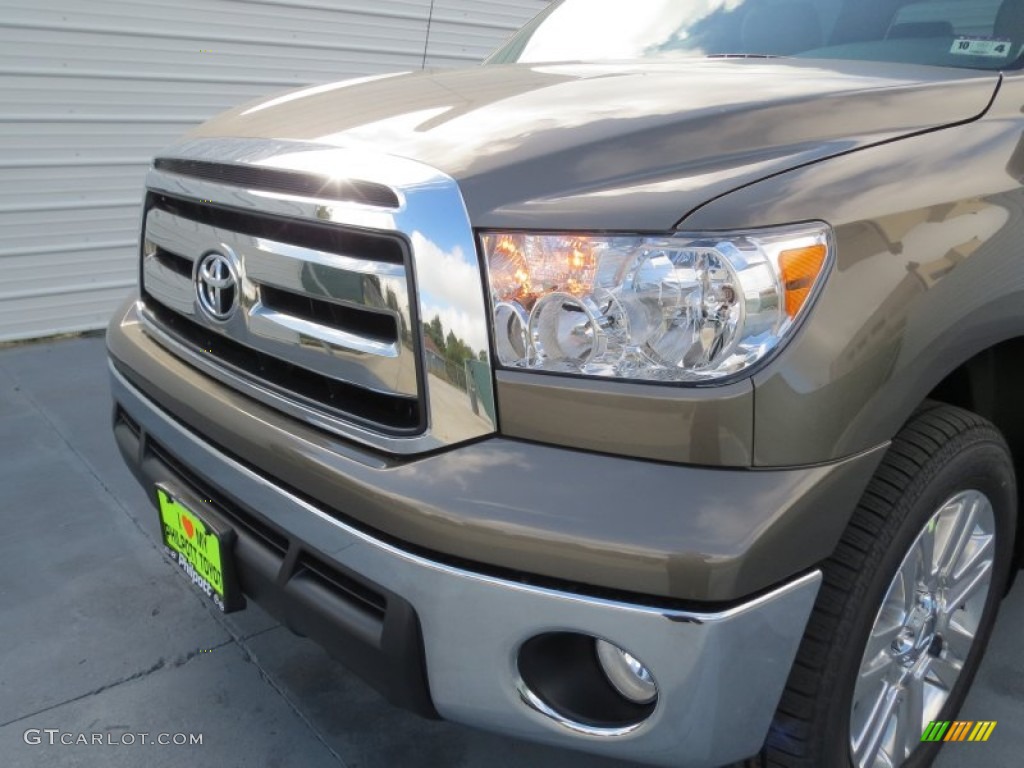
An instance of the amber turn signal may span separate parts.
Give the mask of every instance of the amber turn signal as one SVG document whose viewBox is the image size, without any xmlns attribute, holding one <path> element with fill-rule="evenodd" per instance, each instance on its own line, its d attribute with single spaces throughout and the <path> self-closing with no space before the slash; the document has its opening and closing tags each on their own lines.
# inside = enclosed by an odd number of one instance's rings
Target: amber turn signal
<svg viewBox="0 0 1024 768">
<path fill-rule="evenodd" d="M 787 315 L 794 319 L 807 300 L 827 257 L 827 247 L 823 244 L 817 244 L 808 247 L 783 251 L 779 256 L 779 263 L 785 296 L 785 304 Z"/>
</svg>

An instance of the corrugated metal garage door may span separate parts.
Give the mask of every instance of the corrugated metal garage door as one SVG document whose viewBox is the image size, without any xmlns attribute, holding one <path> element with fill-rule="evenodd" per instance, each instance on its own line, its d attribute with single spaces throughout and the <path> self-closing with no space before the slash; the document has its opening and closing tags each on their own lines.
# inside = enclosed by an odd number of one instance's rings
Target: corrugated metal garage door
<svg viewBox="0 0 1024 768">
<path fill-rule="evenodd" d="M 135 280 L 135 250 L 142 182 L 150 156 L 192 126 L 228 107 L 284 88 L 396 70 L 467 65 L 479 60 L 512 31 L 545 6 L 548 0 L 192 0 L 0 0 L 0 245 L 0 341 L 101 327 Z"/>
</svg>

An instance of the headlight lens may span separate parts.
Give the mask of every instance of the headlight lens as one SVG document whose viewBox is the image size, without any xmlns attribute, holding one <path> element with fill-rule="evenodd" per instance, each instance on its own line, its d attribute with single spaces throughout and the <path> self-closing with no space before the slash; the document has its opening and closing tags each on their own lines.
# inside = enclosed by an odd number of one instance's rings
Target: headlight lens
<svg viewBox="0 0 1024 768">
<path fill-rule="evenodd" d="M 826 224 L 815 224 L 729 235 L 659 237 L 563 234 L 486 233 L 482 235 L 492 299 L 494 344 L 500 364 L 511 368 L 663 382 L 702 382 L 741 373 L 771 352 L 794 326 L 829 265 L 831 234 Z"/>
</svg>

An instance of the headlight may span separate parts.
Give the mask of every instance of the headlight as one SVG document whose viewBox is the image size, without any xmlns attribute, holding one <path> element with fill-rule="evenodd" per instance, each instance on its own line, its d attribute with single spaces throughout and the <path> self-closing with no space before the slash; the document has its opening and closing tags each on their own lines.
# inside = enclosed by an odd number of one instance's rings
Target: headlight
<svg viewBox="0 0 1024 768">
<path fill-rule="evenodd" d="M 620 236 L 616 235 L 492 233 L 482 234 L 492 301 L 492 331 L 499 364 L 510 368 L 664 382 L 704 382 L 740 373 L 768 355 L 793 328 L 829 265 L 831 231 L 824 223 L 723 235 Z"/>
</svg>

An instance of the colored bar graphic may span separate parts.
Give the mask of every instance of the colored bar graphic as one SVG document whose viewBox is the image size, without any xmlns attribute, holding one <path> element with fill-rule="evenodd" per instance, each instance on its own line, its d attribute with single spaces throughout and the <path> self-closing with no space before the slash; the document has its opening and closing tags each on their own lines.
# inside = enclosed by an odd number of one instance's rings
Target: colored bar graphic
<svg viewBox="0 0 1024 768">
<path fill-rule="evenodd" d="M 995 728 L 997 721 L 933 721 L 925 728 L 921 738 L 921 742 L 961 742 L 966 741 L 983 742 L 988 740 Z"/>
<path fill-rule="evenodd" d="M 976 728 L 976 733 L 972 733 L 971 741 L 987 741 L 993 732 L 996 725 L 996 721 L 991 721 L 989 722 L 979 722 Z"/>
<path fill-rule="evenodd" d="M 961 741 L 966 737 L 968 730 L 973 724 L 973 722 L 955 721 L 947 734 L 945 741 Z"/>
<path fill-rule="evenodd" d="M 950 725 L 949 721 L 932 721 L 922 735 L 922 741 L 934 742 L 942 739 Z"/>
</svg>

